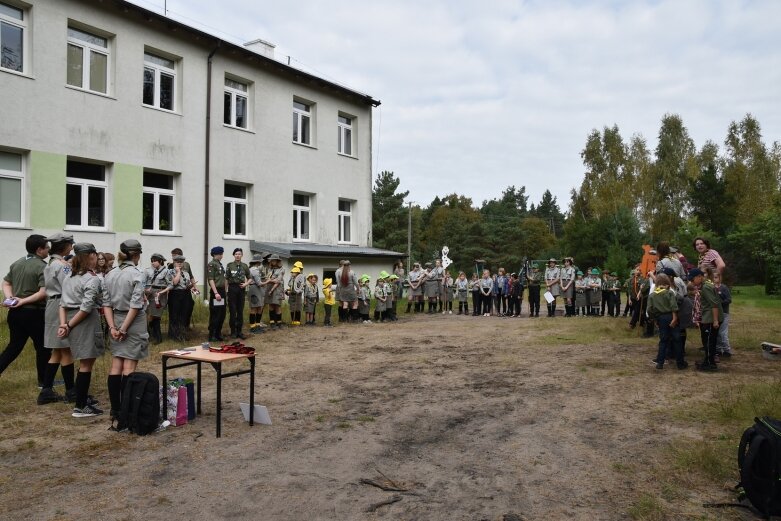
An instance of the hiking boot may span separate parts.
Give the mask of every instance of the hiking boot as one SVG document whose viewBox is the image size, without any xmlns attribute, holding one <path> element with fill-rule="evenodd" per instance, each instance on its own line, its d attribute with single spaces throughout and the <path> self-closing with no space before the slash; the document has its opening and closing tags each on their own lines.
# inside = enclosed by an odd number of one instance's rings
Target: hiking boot
<svg viewBox="0 0 781 521">
<path fill-rule="evenodd" d="M 81 409 L 77 408 L 73 408 L 72 417 L 79 418 L 90 417 L 99 415 L 104 414 L 102 410 L 93 405 L 87 405 Z"/>
<path fill-rule="evenodd" d="M 71 388 L 72 389 L 66 391 L 64 399 L 65 403 L 72 403 L 76 401 L 76 391 L 75 387 Z M 91 405 L 95 406 L 99 403 L 92 395 L 88 395 L 86 401 L 87 405 Z"/>
<path fill-rule="evenodd" d="M 64 398 L 53 390 L 52 388 L 43 388 L 40 392 L 37 399 L 37 405 L 43 405 L 51 403 L 62 402 Z"/>
<path fill-rule="evenodd" d="M 728 351 L 724 351 L 719 353 L 722 358 L 729 358 L 732 356 L 732 352 Z"/>
<path fill-rule="evenodd" d="M 688 362 L 684 361 L 682 364 L 678 364 L 677 367 L 677 369 L 682 370 L 684 370 L 688 368 L 689 366 Z"/>
<path fill-rule="evenodd" d="M 708 372 L 718 372 L 718 368 L 715 364 L 697 363 L 695 365 L 697 370 L 699 371 Z"/>
<path fill-rule="evenodd" d="M 247 339 L 247 336 L 240 332 L 236 335 L 236 339 L 237 338 L 242 340 Z"/>
</svg>

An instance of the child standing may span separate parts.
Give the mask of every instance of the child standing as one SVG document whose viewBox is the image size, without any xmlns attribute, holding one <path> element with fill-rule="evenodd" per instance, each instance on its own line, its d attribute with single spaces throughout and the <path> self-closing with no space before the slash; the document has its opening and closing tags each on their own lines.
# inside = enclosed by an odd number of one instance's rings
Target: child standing
<svg viewBox="0 0 781 521">
<path fill-rule="evenodd" d="M 540 284 L 541 276 L 538 265 L 537 263 L 532 263 L 532 268 L 531 272 L 527 272 L 527 279 L 529 291 L 528 297 L 530 310 L 529 317 L 539 317 L 540 301 Z"/>
<path fill-rule="evenodd" d="M 442 282 L 443 289 L 442 294 L 443 309 L 442 314 L 446 314 L 447 313 L 452 315 L 452 300 L 453 280 L 451 275 L 449 271 L 445 271 Z"/>
<path fill-rule="evenodd" d="M 369 287 L 370 279 L 368 275 L 364 274 L 359 278 L 358 301 L 358 310 L 363 324 L 371 324 L 372 322 L 369 317 L 371 300 L 371 288 Z"/>
<path fill-rule="evenodd" d="M 398 276 L 394 274 L 390 274 L 385 280 L 383 288 L 386 298 L 386 318 L 390 321 L 396 321 L 395 310 L 395 301 L 396 293 L 395 282 L 398 278 Z"/>
<path fill-rule="evenodd" d="M 480 281 L 480 288 L 481 302 L 483 314 L 484 317 L 490 317 L 491 313 L 492 299 L 492 295 L 494 287 L 494 282 L 491 277 L 490 271 L 486 268 L 483 272 L 483 277 Z"/>
<path fill-rule="evenodd" d="M 718 337 L 716 347 L 717 354 L 724 359 L 732 356 L 732 351 L 728 336 L 728 332 L 730 316 L 729 309 L 731 302 L 731 293 L 728 287 L 722 283 L 722 278 L 720 272 L 716 271 L 713 274 L 713 280 L 714 286 L 721 300 L 723 312 L 720 326 L 718 332 Z"/>
<path fill-rule="evenodd" d="M 306 317 L 306 325 L 315 326 L 315 316 L 316 306 L 319 300 L 319 290 L 317 284 L 318 280 L 316 275 L 313 273 L 307 274 L 306 284 L 304 290 L 304 297 Z"/>
<path fill-rule="evenodd" d="M 705 350 L 704 360 L 696 366 L 698 370 L 711 372 L 717 371 L 716 358 L 716 346 L 719 328 L 723 313 L 721 300 L 711 280 L 706 280 L 704 272 L 698 268 L 694 268 L 689 273 L 688 278 L 694 285 L 696 290 L 694 303 L 693 322 L 699 326 L 703 346 Z"/>
<path fill-rule="evenodd" d="M 473 312 L 473 316 L 477 316 L 481 315 L 481 299 L 480 284 L 480 280 L 477 273 L 474 273 L 470 282 L 470 287 L 472 292 Z"/>
<path fill-rule="evenodd" d="M 375 306 L 374 317 L 375 321 L 384 322 L 386 307 L 386 297 L 384 289 L 385 280 L 388 276 L 387 272 L 383 270 L 380 273 L 374 289 L 374 294 L 376 301 Z"/>
<path fill-rule="evenodd" d="M 516 318 L 520 316 L 522 288 L 518 275 L 515 273 L 510 274 L 509 293 L 508 315 Z"/>
<path fill-rule="evenodd" d="M 680 333 L 678 321 L 678 308 L 676 292 L 670 289 L 670 281 L 668 275 L 660 274 L 656 276 L 656 286 L 649 296 L 648 305 L 648 318 L 657 322 L 659 330 L 659 345 L 657 355 L 653 361 L 657 370 L 663 369 L 668 350 L 672 348 L 675 352 L 676 360 L 679 369 L 686 369 L 686 364 L 680 350 Z"/>
<path fill-rule="evenodd" d="M 583 277 L 583 272 L 579 270 L 576 272 L 575 289 L 575 297 L 574 301 L 575 313 L 576 315 L 587 316 L 587 293 L 589 289 L 588 284 L 588 280 Z"/>
<path fill-rule="evenodd" d="M 249 318 L 250 332 L 255 334 L 264 332 L 261 326 L 261 316 L 264 304 L 265 290 L 262 279 L 261 268 L 263 259 L 261 253 L 254 254 L 249 264 L 250 284 L 248 287 L 248 291 L 250 310 Z"/>
<path fill-rule="evenodd" d="M 464 314 L 468 314 L 468 300 L 467 300 L 469 289 L 469 282 L 466 278 L 465 273 L 461 270 L 455 283 L 455 295 L 459 302 L 458 315 Z"/>
<path fill-rule="evenodd" d="M 335 304 L 335 288 L 331 278 L 325 278 L 323 282 L 324 308 L 324 326 L 332 327 L 331 320 L 331 315 L 332 309 Z"/>
</svg>

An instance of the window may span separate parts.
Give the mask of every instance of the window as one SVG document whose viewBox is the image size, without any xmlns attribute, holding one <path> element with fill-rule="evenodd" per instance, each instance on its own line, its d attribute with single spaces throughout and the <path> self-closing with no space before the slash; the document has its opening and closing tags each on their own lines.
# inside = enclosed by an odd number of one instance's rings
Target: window
<svg viewBox="0 0 781 521">
<path fill-rule="evenodd" d="M 67 84 L 72 86 L 99 93 L 108 94 L 109 51 L 107 38 L 95 35 L 69 26 L 68 31 L 67 74 Z"/>
<path fill-rule="evenodd" d="M 296 101 L 293 101 L 293 142 L 302 144 L 311 145 L 311 105 Z"/>
<path fill-rule="evenodd" d="M 175 111 L 175 87 L 176 81 L 175 63 L 173 60 L 145 52 L 144 57 L 143 88 L 143 104 L 149 106 L 166 110 Z"/>
<path fill-rule="evenodd" d="M 225 183 L 224 192 L 224 235 L 235 237 L 246 237 L 247 233 L 247 209 L 248 205 L 247 194 L 247 186 Z"/>
<path fill-rule="evenodd" d="M 5 3 L 0 3 L 0 69 L 4 69 L 17 72 L 24 72 L 25 50 L 25 41 L 26 35 L 25 30 L 27 26 L 26 13 L 24 10 Z"/>
<path fill-rule="evenodd" d="M 296 240 L 306 241 L 310 240 L 310 196 L 298 193 L 294 193 L 293 208 L 293 239 Z"/>
<path fill-rule="evenodd" d="M 347 200 L 340 199 L 338 203 L 338 241 L 341 243 L 347 243 L 351 242 L 351 212 L 352 202 Z"/>
<path fill-rule="evenodd" d="M 66 225 L 76 227 L 88 229 L 106 229 L 106 195 L 107 187 L 105 166 L 97 164 L 77 162 L 69 160 L 67 164 L 66 176 Z"/>
<path fill-rule="evenodd" d="M 245 129 L 248 128 L 248 85 L 225 77 L 224 106 L 224 124 L 231 126 Z"/>
<path fill-rule="evenodd" d="M 174 231 L 174 201 L 175 197 L 174 182 L 174 175 L 156 173 L 145 171 L 143 175 L 143 205 L 142 230 L 150 232 L 169 233 Z"/>
<path fill-rule="evenodd" d="M 338 117 L 338 153 L 350 156 L 352 155 L 352 128 L 353 118 L 340 115 Z"/>
<path fill-rule="evenodd" d="M 24 206 L 24 177 L 22 156 L 19 154 L 4 152 L 0 151 L 0 226 L 19 226 L 23 224 Z"/>
</svg>

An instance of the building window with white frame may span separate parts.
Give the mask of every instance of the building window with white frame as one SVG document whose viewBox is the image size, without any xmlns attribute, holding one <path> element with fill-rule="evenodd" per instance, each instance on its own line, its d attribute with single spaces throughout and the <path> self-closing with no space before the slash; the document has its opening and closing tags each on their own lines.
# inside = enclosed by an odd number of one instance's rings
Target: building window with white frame
<svg viewBox="0 0 781 521">
<path fill-rule="evenodd" d="M 107 187 L 106 170 L 104 165 L 68 160 L 66 172 L 66 226 L 88 229 L 106 230 L 106 199 Z"/>
<path fill-rule="evenodd" d="M 23 158 L 21 154 L 0 151 L 0 226 L 19 226 L 23 225 L 25 197 L 25 183 Z"/>
<path fill-rule="evenodd" d="M 68 27 L 67 78 L 67 84 L 79 88 L 104 94 L 108 94 L 109 76 L 109 64 L 110 52 L 108 39 L 73 27 Z"/>
<path fill-rule="evenodd" d="M 142 229 L 146 232 L 167 234 L 174 232 L 175 179 L 173 175 L 144 171 L 143 175 L 142 218 Z"/>
<path fill-rule="evenodd" d="M 18 7 L 0 1 L 0 69 L 4 69 L 21 73 L 25 73 L 25 68 L 26 52 L 25 52 L 27 33 L 27 16 L 28 12 Z"/>
<path fill-rule="evenodd" d="M 308 104 L 294 100 L 293 105 L 293 142 L 300 144 L 311 145 L 311 129 L 312 106 Z"/>
<path fill-rule="evenodd" d="M 228 183 L 226 182 L 224 186 L 224 235 L 228 237 L 235 237 L 246 238 L 247 234 L 247 211 L 248 205 L 247 186 L 243 185 Z"/>
<path fill-rule="evenodd" d="M 352 156 L 352 136 L 353 122 L 354 118 L 340 114 L 338 117 L 338 153 L 349 156 Z"/>
<path fill-rule="evenodd" d="M 175 111 L 175 98 L 176 78 L 175 61 L 170 59 L 147 52 L 144 52 L 144 59 L 143 84 L 143 104 L 149 106 L 171 111 Z"/>
<path fill-rule="evenodd" d="M 311 196 L 294 192 L 293 207 L 293 239 L 299 241 L 310 241 L 310 212 Z"/>
<path fill-rule="evenodd" d="M 248 84 L 225 77 L 224 100 L 224 124 L 235 127 L 244 129 L 248 129 Z"/>
<path fill-rule="evenodd" d="M 338 242 L 343 243 L 351 243 L 351 225 L 352 221 L 351 217 L 352 201 L 341 199 L 338 202 Z"/>
</svg>

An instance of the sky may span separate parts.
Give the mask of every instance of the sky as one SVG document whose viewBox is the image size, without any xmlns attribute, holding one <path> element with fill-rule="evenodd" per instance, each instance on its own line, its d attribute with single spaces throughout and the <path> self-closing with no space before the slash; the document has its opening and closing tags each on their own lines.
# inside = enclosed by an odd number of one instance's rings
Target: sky
<svg viewBox="0 0 781 521">
<path fill-rule="evenodd" d="M 729 124 L 751 113 L 760 122 L 766 144 L 781 140 L 781 1 L 658 0 L 654 1 L 561 1 L 365 0 L 274 2 L 266 0 L 167 0 L 168 16 L 238 44 L 260 38 L 276 44 L 276 57 L 298 67 L 366 94 L 383 103 L 374 112 L 372 175 L 385 170 L 394 172 L 412 203 L 427 206 L 435 196 L 456 193 L 470 197 L 475 205 L 500 196 L 506 186 L 525 186 L 530 203 L 537 204 L 546 189 L 551 190 L 563 212 L 569 207 L 570 191 L 582 182 L 584 169 L 580 155 L 590 131 L 617 124 L 626 143 L 635 133 L 643 136 L 653 151 L 662 117 L 668 113 L 680 115 L 698 149 L 709 139 L 722 146 Z M 164 0 L 131 0 L 145 8 L 163 12 Z"/>
</svg>

